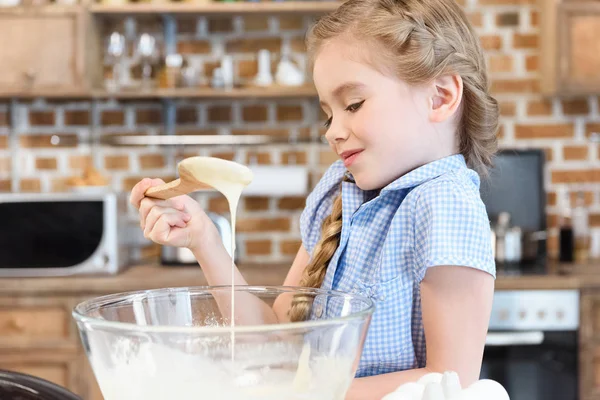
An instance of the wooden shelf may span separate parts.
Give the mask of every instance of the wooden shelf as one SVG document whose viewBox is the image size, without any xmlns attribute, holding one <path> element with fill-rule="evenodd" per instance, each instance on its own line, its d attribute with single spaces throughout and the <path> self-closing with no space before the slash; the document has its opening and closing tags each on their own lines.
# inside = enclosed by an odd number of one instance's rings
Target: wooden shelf
<svg viewBox="0 0 600 400">
<path fill-rule="evenodd" d="M 101 90 L 93 90 L 90 92 L 73 90 L 73 91 L 56 90 L 56 91 L 47 90 L 30 92 L 0 92 L 0 98 L 21 98 L 30 99 L 34 98 L 67 99 L 151 99 L 184 98 L 240 99 L 249 98 L 289 98 L 310 97 L 317 96 L 316 89 L 312 86 L 303 86 L 301 87 L 282 87 L 262 88 L 258 87 L 238 88 L 230 90 L 220 90 L 209 88 L 194 88 L 158 89 L 147 91 L 137 91 L 132 90 L 128 91 L 112 92 Z"/>
<path fill-rule="evenodd" d="M 105 15 L 116 14 L 178 14 L 183 13 L 216 14 L 289 13 L 326 13 L 334 10 L 342 3 L 338 1 L 278 1 L 256 2 L 198 2 L 188 1 L 190 2 L 155 4 L 141 4 L 113 5 L 95 4 L 90 6 L 90 9 L 93 14 Z"/>
<path fill-rule="evenodd" d="M 61 88 L 56 90 L 50 89 L 39 89 L 34 91 L 12 90 L 6 90 L 0 91 L 0 99 L 10 99 L 8 98 L 25 99 L 45 98 L 54 99 L 88 99 L 92 96 L 89 91 L 73 89 L 73 90 Z"/>
<path fill-rule="evenodd" d="M 280 98 L 309 97 L 317 95 L 316 89 L 312 86 L 303 86 L 301 87 L 280 87 L 264 88 L 258 87 L 236 88 L 231 90 L 207 88 L 195 88 L 189 89 L 185 88 L 169 89 L 159 89 L 148 91 L 124 91 L 116 93 L 103 91 L 94 91 L 92 97 L 99 98 L 133 99 L 152 98 L 241 98 Z"/>
<path fill-rule="evenodd" d="M 82 6 L 76 5 L 68 6 L 64 5 L 50 4 L 52 5 L 34 6 L 22 6 L 22 5 L 10 7 L 0 7 L 0 15 L 45 15 L 60 14 L 58 15 L 66 14 L 70 14 L 82 11 L 83 10 Z"/>
</svg>

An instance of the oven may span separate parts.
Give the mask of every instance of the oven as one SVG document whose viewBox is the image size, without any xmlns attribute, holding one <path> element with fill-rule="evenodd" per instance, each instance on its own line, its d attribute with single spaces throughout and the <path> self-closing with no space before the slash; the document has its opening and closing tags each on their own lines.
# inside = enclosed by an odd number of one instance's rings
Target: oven
<svg viewBox="0 0 600 400">
<path fill-rule="evenodd" d="M 512 400 L 578 400 L 578 358 L 579 292 L 575 290 L 497 291 L 494 297 L 494 302 L 486 344 L 480 379 L 493 379 L 503 385 Z"/>
</svg>

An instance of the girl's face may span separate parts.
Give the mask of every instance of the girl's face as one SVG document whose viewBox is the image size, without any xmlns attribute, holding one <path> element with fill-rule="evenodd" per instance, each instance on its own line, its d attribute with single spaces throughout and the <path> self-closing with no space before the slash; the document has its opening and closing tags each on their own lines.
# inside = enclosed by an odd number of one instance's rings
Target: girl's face
<svg viewBox="0 0 600 400">
<path fill-rule="evenodd" d="M 431 122 L 431 111 L 435 96 L 430 86 L 414 87 L 394 77 L 385 75 L 361 60 L 366 58 L 355 46 L 351 46 L 338 39 L 334 39 L 324 45 L 316 57 L 313 74 L 322 107 L 328 118 L 326 137 L 333 151 L 337 153 L 353 176 L 358 186 L 364 190 L 380 189 L 406 173 L 424 164 L 452 153 L 454 145 L 454 132 L 451 136 L 451 144 L 447 133 L 442 131 Z"/>
</svg>

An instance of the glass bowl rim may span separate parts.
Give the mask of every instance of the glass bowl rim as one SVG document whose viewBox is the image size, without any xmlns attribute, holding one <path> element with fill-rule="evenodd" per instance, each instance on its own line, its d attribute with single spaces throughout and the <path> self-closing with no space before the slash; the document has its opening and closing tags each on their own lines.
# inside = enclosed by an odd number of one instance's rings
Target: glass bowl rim
<svg viewBox="0 0 600 400">
<path fill-rule="evenodd" d="M 368 297 L 358 294 L 332 290 L 291 286 L 275 286 L 235 285 L 235 291 L 255 293 L 273 291 L 284 293 L 294 293 L 332 296 L 340 298 L 358 300 L 367 304 L 364 309 L 344 316 L 323 320 L 312 320 L 274 324 L 250 325 L 220 326 L 178 326 L 156 325 L 138 325 L 134 323 L 126 322 L 110 321 L 86 315 L 88 312 L 119 301 L 131 301 L 132 297 L 138 296 L 144 298 L 152 293 L 161 294 L 167 294 L 181 292 L 193 292 L 198 294 L 203 292 L 218 291 L 231 292 L 231 285 L 217 285 L 213 286 L 187 286 L 137 290 L 120 292 L 87 299 L 77 304 L 72 311 L 72 315 L 78 325 L 83 324 L 95 329 L 104 329 L 115 331 L 137 333 L 192 334 L 259 333 L 309 329 L 319 327 L 333 326 L 355 321 L 366 320 L 371 317 L 375 310 L 375 302 Z"/>
</svg>

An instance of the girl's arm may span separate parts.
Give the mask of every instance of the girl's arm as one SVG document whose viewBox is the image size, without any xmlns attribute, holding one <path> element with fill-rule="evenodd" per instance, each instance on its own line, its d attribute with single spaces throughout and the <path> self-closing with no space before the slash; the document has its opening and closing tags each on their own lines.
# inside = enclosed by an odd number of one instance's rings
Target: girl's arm
<svg viewBox="0 0 600 400">
<path fill-rule="evenodd" d="M 236 322 L 242 325 L 269 324 L 287 321 L 287 311 L 291 302 L 292 296 L 280 296 L 271 307 L 258 298 L 248 293 L 237 293 L 235 307 Z M 215 250 L 205 253 L 195 252 L 194 255 L 202 267 L 209 286 L 231 284 L 232 280 L 231 258 L 223 245 L 216 244 L 210 247 Z M 300 283 L 300 278 L 309 260 L 309 256 L 306 250 L 301 246 L 283 285 L 296 286 Z M 231 298 L 229 293 L 223 291 L 222 295 L 214 295 L 223 316 L 229 316 L 231 312 Z M 235 285 L 248 285 L 237 267 L 234 267 L 233 274 Z"/>
<path fill-rule="evenodd" d="M 494 287 L 494 279 L 489 273 L 472 268 L 455 266 L 429 267 L 421 285 L 422 315 L 426 339 L 427 363 L 425 368 L 355 379 L 345 400 L 379 400 L 402 384 L 413 381 L 430 372 L 454 371 L 458 373 L 464 389 L 479 378 L 485 342 L 492 306 Z"/>
</svg>

